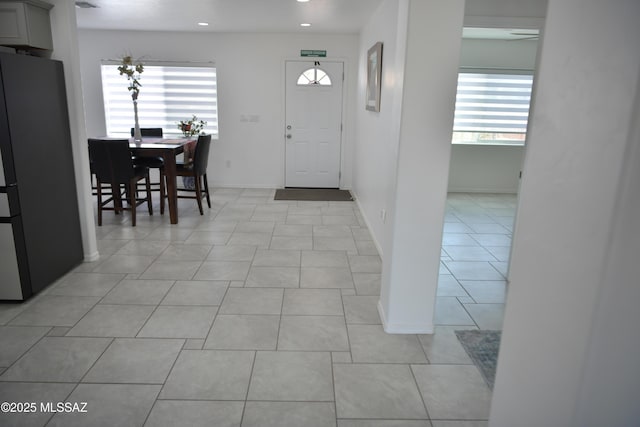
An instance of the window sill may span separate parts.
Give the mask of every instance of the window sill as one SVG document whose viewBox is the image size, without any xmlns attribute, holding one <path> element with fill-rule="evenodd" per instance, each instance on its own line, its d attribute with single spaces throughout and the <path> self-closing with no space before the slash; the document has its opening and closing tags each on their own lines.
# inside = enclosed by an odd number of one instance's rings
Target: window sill
<svg viewBox="0 0 640 427">
<path fill-rule="evenodd" d="M 495 147 L 524 147 L 525 143 L 505 143 L 494 141 L 489 142 L 452 142 L 452 145 L 461 146 L 469 146 L 482 147 L 486 146 Z"/>
</svg>

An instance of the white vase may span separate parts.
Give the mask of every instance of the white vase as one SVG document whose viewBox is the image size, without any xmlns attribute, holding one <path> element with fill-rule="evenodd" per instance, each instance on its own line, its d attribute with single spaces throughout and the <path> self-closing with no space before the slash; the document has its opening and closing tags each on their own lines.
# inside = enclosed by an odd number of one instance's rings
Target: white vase
<svg viewBox="0 0 640 427">
<path fill-rule="evenodd" d="M 134 108 L 134 116 L 135 120 L 134 129 L 134 141 L 136 142 L 140 142 L 142 141 L 142 137 L 140 128 L 139 124 L 138 115 L 137 100 L 133 100 Z"/>
</svg>

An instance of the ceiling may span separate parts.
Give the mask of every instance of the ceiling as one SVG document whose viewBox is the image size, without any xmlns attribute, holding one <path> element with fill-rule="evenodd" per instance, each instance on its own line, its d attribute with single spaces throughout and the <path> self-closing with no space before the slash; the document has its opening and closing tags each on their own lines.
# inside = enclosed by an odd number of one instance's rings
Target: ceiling
<svg viewBox="0 0 640 427">
<path fill-rule="evenodd" d="M 305 3 L 294 0 L 85 0 L 98 8 L 76 8 L 78 27 L 88 29 L 163 31 L 232 32 L 283 32 L 306 33 L 358 33 L 382 0 L 311 0 Z M 311 23 L 310 27 L 302 28 L 300 23 Z M 198 22 L 208 22 L 209 26 L 199 26 Z"/>
</svg>

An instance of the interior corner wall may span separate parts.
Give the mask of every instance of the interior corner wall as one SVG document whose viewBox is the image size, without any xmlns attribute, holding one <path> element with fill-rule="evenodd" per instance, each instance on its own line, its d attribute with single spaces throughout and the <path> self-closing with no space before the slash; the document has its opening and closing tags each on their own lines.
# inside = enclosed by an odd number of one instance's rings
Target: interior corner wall
<svg viewBox="0 0 640 427">
<path fill-rule="evenodd" d="M 303 34 L 184 32 L 156 32 L 89 30 L 85 29 L 78 31 L 88 136 L 106 135 L 100 69 L 101 60 L 118 58 L 127 53 L 155 60 L 191 62 L 215 62 L 218 82 L 218 101 L 219 139 L 213 141 L 209 165 L 209 180 L 213 186 L 278 188 L 284 185 L 285 160 L 284 147 L 284 62 L 288 59 L 300 59 L 300 49 L 319 49 L 327 51 L 327 58 L 345 61 L 344 109 L 343 114 L 344 124 L 341 163 L 342 174 L 341 188 L 352 188 L 352 163 L 355 134 L 355 106 L 358 59 L 358 34 Z M 241 122 L 241 115 L 256 115 L 259 122 Z M 140 97 L 144 97 L 144 85 Z"/>
<path fill-rule="evenodd" d="M 510 268 L 510 282 L 490 418 L 490 427 L 547 426 L 632 426 L 638 423 L 638 310 L 638 169 L 638 104 L 640 96 L 640 53 L 638 49 L 640 4 L 632 0 L 550 0 L 541 51 L 535 93 L 535 109 L 531 120 L 530 139 L 526 154 Z"/>
<path fill-rule="evenodd" d="M 405 55 L 407 10 L 409 0 L 383 0 L 360 35 L 357 95 L 355 108 L 356 128 L 356 142 L 354 146 L 353 191 L 363 215 L 378 249 L 383 256 L 387 250 L 392 232 L 391 223 L 386 216 L 393 208 L 398 151 Z M 380 112 L 366 111 L 365 104 L 367 77 L 367 50 L 377 42 L 383 42 L 381 95 Z"/>
</svg>

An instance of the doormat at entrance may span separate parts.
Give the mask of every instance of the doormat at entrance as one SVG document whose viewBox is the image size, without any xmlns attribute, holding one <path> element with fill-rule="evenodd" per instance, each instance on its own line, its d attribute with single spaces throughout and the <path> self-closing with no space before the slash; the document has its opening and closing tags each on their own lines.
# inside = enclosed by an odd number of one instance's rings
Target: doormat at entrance
<svg viewBox="0 0 640 427">
<path fill-rule="evenodd" d="M 286 200 L 309 201 L 353 201 L 351 193 L 347 190 L 332 189 L 312 188 L 287 188 L 285 189 L 277 189 L 275 195 L 274 200 Z"/>
<path fill-rule="evenodd" d="M 458 339 L 474 363 L 478 368 L 489 388 L 493 390 L 499 349 L 501 336 L 501 331 L 489 330 L 455 330 Z"/>
</svg>

